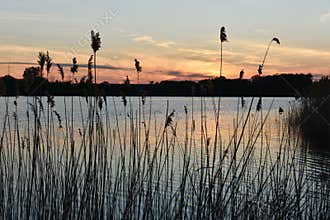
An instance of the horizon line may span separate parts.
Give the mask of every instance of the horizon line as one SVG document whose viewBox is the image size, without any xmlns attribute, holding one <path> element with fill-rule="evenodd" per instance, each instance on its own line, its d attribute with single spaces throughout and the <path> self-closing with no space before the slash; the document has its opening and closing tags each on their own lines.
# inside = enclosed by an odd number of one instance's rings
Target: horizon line
<svg viewBox="0 0 330 220">
<path fill-rule="evenodd" d="M 134 70 L 133 68 L 117 67 L 118 66 L 108 65 L 96 65 L 96 67 L 100 69 L 113 70 L 123 70 L 127 71 Z M 35 65 L 39 66 L 38 65 L 37 63 L 29 62 L 0 62 L 0 65 Z M 59 64 L 60 65 L 64 67 L 72 67 L 72 64 L 70 63 L 52 63 L 55 65 Z M 78 64 L 78 66 L 84 68 L 88 68 L 88 64 Z"/>
</svg>

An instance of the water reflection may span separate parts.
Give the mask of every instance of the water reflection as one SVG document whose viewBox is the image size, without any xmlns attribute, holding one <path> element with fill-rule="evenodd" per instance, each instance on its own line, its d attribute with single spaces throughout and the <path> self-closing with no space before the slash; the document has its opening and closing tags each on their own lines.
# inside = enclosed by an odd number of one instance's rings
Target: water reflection
<svg viewBox="0 0 330 220">
<path fill-rule="evenodd" d="M 179 144 L 183 145 L 185 141 L 186 131 L 190 131 L 194 128 L 194 141 L 197 143 L 203 141 L 213 141 L 216 131 L 216 125 L 217 109 L 220 105 L 220 122 L 221 143 L 225 146 L 239 137 L 234 137 L 235 132 L 239 134 L 244 124 L 251 102 L 253 101 L 252 111 L 248 120 L 242 139 L 242 143 L 247 143 L 257 127 L 261 125 L 262 116 L 267 119 L 264 125 L 263 132 L 257 146 L 263 145 L 269 147 L 272 157 L 275 158 L 279 150 L 279 146 L 286 135 L 286 124 L 285 119 L 291 107 L 295 102 L 295 98 L 263 98 L 262 109 L 261 113 L 256 111 L 257 101 L 252 98 L 245 98 L 245 104 L 243 108 L 241 102 L 241 98 L 221 98 L 221 102 L 219 106 L 218 98 L 178 97 L 159 97 L 147 98 L 145 104 L 140 106 L 140 110 L 138 109 L 139 98 L 135 97 L 127 97 L 128 102 L 127 106 L 123 105 L 121 97 L 107 97 L 107 102 L 106 111 L 103 111 L 103 121 L 109 119 L 109 129 L 118 129 L 122 134 L 128 129 L 127 125 L 130 120 L 136 120 L 139 114 L 143 115 L 142 124 L 150 123 L 151 131 L 150 139 L 155 143 L 159 134 L 157 133 L 164 125 L 165 113 L 175 111 L 174 121 Z M 60 115 L 63 121 L 67 120 L 74 124 L 74 135 L 77 143 L 81 139 L 81 135 L 84 125 L 84 121 L 88 115 L 88 106 L 85 97 L 54 97 L 55 105 L 54 112 Z M 33 119 L 31 105 L 32 101 L 32 97 L 20 97 L 16 98 L 0 98 L 0 107 L 3 112 L 8 108 L 11 115 L 16 110 L 15 116 L 19 123 L 20 128 L 28 132 L 27 121 Z M 329 169 L 329 152 L 326 152 L 326 148 L 321 150 L 309 146 L 305 154 L 299 154 L 302 160 L 307 156 L 310 168 L 316 176 Z M 43 104 L 44 111 L 49 111 L 47 104 L 47 98 L 45 97 L 40 99 Z M 296 135 L 291 140 L 293 146 L 298 144 Z M 47 121 L 45 114 L 43 115 L 41 124 Z M 5 116 L 0 117 L 0 123 L 3 124 Z M 53 121 L 54 125 L 58 125 L 58 121 Z M 61 132 L 58 132 L 58 138 L 60 139 Z"/>
</svg>

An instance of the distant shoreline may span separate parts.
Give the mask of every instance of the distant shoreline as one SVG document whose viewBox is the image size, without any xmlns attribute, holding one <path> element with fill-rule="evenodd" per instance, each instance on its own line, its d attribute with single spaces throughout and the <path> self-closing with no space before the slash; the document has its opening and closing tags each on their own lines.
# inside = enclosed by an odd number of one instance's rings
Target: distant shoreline
<svg viewBox="0 0 330 220">
<path fill-rule="evenodd" d="M 105 82 L 98 84 L 79 82 L 74 83 L 68 82 L 48 82 L 47 79 L 40 77 L 24 79 L 16 79 L 8 75 L 4 77 L 0 78 L 0 96 L 92 96 L 137 96 L 170 97 L 303 97 L 308 95 L 310 90 L 315 83 L 312 79 L 312 75 L 308 74 L 281 74 L 283 75 L 264 76 L 256 77 L 249 79 L 231 79 L 219 78 L 197 81 L 164 81 L 147 84 L 132 84 L 128 83 L 118 84 L 112 84 Z"/>
</svg>

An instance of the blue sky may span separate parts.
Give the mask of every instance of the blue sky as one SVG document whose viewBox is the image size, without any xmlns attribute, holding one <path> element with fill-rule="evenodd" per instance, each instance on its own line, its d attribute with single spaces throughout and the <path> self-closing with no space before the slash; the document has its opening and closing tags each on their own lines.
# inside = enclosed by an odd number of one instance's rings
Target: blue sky
<svg viewBox="0 0 330 220">
<path fill-rule="evenodd" d="M 268 43 L 273 36 L 279 37 L 282 44 L 278 46 L 274 44 L 264 70 L 271 74 L 281 72 L 307 72 L 328 74 L 330 70 L 330 0 L 308 0 L 280 0 L 276 1 L 264 0 L 236 0 L 231 1 L 209 0 L 195 0 L 167 1 L 145 0 L 136 1 L 74 0 L 69 1 L 59 0 L 55 1 L 47 0 L 4 0 L 0 9 L 0 56 L 1 62 L 35 62 L 39 50 L 50 50 L 55 63 L 70 63 L 71 57 L 76 56 L 81 63 L 86 63 L 90 53 L 89 42 L 89 30 L 94 29 L 100 32 L 102 40 L 102 48 L 99 53 L 99 64 L 123 67 L 131 67 L 133 58 L 139 58 L 144 68 L 143 80 L 187 79 L 194 74 L 207 77 L 217 76 L 219 67 L 219 50 L 218 33 L 221 26 L 226 26 L 229 42 L 224 45 L 224 74 L 228 77 L 236 77 L 240 69 L 244 68 L 248 76 L 254 75 Z M 100 80 L 119 81 L 127 75 L 135 77 L 130 71 L 104 71 L 100 75 Z M 25 66 L 11 66 L 12 71 L 20 77 Z M 8 73 L 6 65 L 0 65 L 0 71 L 4 74 Z M 82 68 L 81 75 L 85 73 Z"/>
</svg>

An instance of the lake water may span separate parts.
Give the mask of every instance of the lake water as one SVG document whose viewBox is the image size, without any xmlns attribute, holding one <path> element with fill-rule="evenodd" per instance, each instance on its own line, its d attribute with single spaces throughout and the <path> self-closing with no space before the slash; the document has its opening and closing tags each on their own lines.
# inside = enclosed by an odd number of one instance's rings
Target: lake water
<svg viewBox="0 0 330 220">
<path fill-rule="evenodd" d="M 154 132 L 150 137 L 152 139 L 157 137 L 157 133 L 164 125 L 166 118 L 166 114 L 174 113 L 173 122 L 176 128 L 179 144 L 183 145 L 186 128 L 189 132 L 193 125 L 195 130 L 194 135 L 195 141 L 200 142 L 202 134 L 211 140 L 215 137 L 216 118 L 219 98 L 181 97 L 146 97 L 143 105 L 140 97 L 126 97 L 127 105 L 124 107 L 123 97 L 106 97 L 107 107 L 105 111 L 105 105 L 100 113 L 103 120 L 108 120 L 108 124 L 109 130 L 117 130 L 121 133 L 124 133 L 126 119 L 126 130 L 130 119 L 142 124 L 149 122 Z M 265 120 L 262 137 L 259 138 L 258 143 L 263 139 L 264 144 L 270 147 L 271 152 L 274 156 L 278 153 L 279 143 L 284 134 L 283 132 L 286 128 L 285 123 L 288 113 L 293 106 L 297 106 L 297 101 L 293 98 L 262 98 L 262 111 L 256 111 L 259 98 L 244 98 L 245 105 L 242 106 L 242 98 L 220 98 L 220 110 L 219 125 L 221 136 L 221 143 L 225 146 L 229 144 L 232 140 L 238 123 L 238 128 L 242 127 L 251 103 L 251 112 L 247 127 L 244 132 L 244 136 L 249 136 L 257 124 L 261 125 L 261 120 Z M 48 111 L 51 112 L 56 112 L 60 115 L 63 127 L 65 122 L 74 123 L 74 136 L 78 139 L 88 116 L 88 105 L 85 97 L 54 97 L 55 106 Z M 33 115 L 32 110 L 33 98 L 29 97 L 7 98 L 2 97 L 0 100 L 0 108 L 3 113 L 0 119 L 0 123 L 3 124 L 5 117 L 5 113 L 8 109 L 9 117 L 9 121 L 12 121 L 15 110 L 21 131 L 27 133 L 28 131 L 28 114 L 31 121 L 33 120 Z M 330 153 L 313 149 L 308 149 L 302 157 L 306 156 L 310 162 L 310 169 L 317 173 L 327 171 L 330 163 Z M 43 97 L 41 100 L 44 111 L 41 115 L 41 123 L 46 123 L 47 119 L 47 98 Z M 54 124 L 59 125 L 59 123 L 53 115 Z M 292 145 L 303 145 L 292 140 Z M 279 114 L 279 108 L 284 110 L 283 114 Z M 305 146 L 295 146 L 298 147 L 307 147 Z"/>
<path fill-rule="evenodd" d="M 98 156 L 99 164 L 108 164 L 108 169 L 118 173 L 119 164 L 128 169 L 123 178 L 131 181 L 131 175 L 136 170 L 141 173 L 148 172 L 140 167 L 136 168 L 135 162 L 142 160 L 144 165 L 156 158 L 159 168 L 151 172 L 162 172 L 166 170 L 164 175 L 158 174 L 162 181 L 162 185 L 171 196 L 172 191 L 167 191 L 169 178 L 174 187 L 180 188 L 182 174 L 180 169 L 184 167 L 188 156 L 191 169 L 198 173 L 195 178 L 205 175 L 200 171 L 206 169 L 213 173 L 216 166 L 225 165 L 231 168 L 243 166 L 244 158 L 254 154 L 253 159 L 246 160 L 250 165 L 247 176 L 257 173 L 258 179 L 249 180 L 249 184 L 257 182 L 260 176 L 258 169 L 262 169 L 274 171 L 276 160 L 284 155 L 285 166 L 292 166 L 291 160 L 298 164 L 303 161 L 307 165 L 304 177 L 317 184 L 312 186 L 317 188 L 324 179 L 330 177 L 330 153 L 326 151 L 320 152 L 304 145 L 300 137 L 286 126 L 287 118 L 290 111 L 297 103 L 294 98 L 262 98 L 262 102 L 257 98 L 244 98 L 244 106 L 241 98 L 160 97 L 125 97 L 125 103 L 123 97 L 103 97 L 96 101 L 87 99 L 83 97 L 55 97 L 53 107 L 46 97 L 35 99 L 31 97 L 6 98 L 2 97 L 0 101 L 0 109 L 2 113 L 0 120 L 1 143 L 6 149 L 1 153 L 7 169 L 14 173 L 19 173 L 20 167 L 19 157 L 27 164 L 31 159 L 33 145 L 37 139 L 41 168 L 47 170 L 47 159 L 51 155 L 57 175 L 63 176 L 64 168 L 70 157 L 70 152 L 78 158 L 77 163 L 81 163 L 81 179 L 85 178 L 83 174 L 87 172 L 86 160 L 97 149 L 100 155 L 107 155 L 109 162 L 104 163 L 105 159 Z M 301 172 L 302 168 L 297 165 L 293 170 L 293 174 Z M 96 112 L 89 111 L 89 106 L 98 105 Z M 92 150 L 88 151 L 88 143 L 97 143 Z M 26 155 L 22 157 L 20 148 L 28 149 Z M 118 206 L 119 210 L 125 206 L 125 202 Z M 129 192 L 123 190 L 119 192 L 125 195 Z M 230 164 L 233 157 L 237 163 Z M 33 166 L 27 166 L 29 170 L 33 170 Z M 278 172 L 284 167 L 277 167 Z M 257 110 L 259 101 L 261 109 Z M 36 137 L 35 129 L 39 131 Z M 27 177 L 31 171 L 26 171 Z M 225 162 L 220 163 L 222 157 Z M 280 107 L 284 112 L 279 112 Z"/>
</svg>

